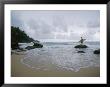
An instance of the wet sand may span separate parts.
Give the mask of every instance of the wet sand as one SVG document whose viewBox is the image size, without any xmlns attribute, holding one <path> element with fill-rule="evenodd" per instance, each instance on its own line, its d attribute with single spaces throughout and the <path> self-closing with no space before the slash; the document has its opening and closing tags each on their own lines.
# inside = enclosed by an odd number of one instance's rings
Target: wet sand
<svg viewBox="0 0 110 87">
<path fill-rule="evenodd" d="M 30 68 L 25 65 L 21 63 L 21 60 L 25 55 L 12 54 L 11 57 L 11 76 L 14 77 L 100 77 L 100 67 L 95 67 L 83 68 L 78 71 L 79 72 L 69 71 L 45 71 L 37 70 L 33 68 Z"/>
</svg>

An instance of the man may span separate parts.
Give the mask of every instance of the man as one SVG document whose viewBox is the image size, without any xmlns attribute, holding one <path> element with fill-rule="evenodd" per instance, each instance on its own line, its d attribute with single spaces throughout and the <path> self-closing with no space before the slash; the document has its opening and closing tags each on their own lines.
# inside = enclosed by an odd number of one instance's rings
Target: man
<svg viewBox="0 0 110 87">
<path fill-rule="evenodd" d="M 78 41 L 82 44 L 80 45 L 83 45 L 83 42 L 87 39 L 83 39 L 82 36 L 80 41 Z"/>
</svg>

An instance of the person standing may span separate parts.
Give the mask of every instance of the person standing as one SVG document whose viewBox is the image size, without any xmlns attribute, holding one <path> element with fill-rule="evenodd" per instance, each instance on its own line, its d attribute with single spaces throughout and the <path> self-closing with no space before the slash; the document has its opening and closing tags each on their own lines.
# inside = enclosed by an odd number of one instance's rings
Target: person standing
<svg viewBox="0 0 110 87">
<path fill-rule="evenodd" d="M 80 45 L 83 45 L 83 42 L 87 39 L 83 39 L 82 36 L 80 41 L 78 41 L 82 44 Z"/>
</svg>

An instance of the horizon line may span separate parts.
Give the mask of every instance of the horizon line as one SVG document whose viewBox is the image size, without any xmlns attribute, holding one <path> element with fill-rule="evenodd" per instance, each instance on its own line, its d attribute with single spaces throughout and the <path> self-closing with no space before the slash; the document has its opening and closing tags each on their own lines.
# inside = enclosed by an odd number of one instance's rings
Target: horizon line
<svg viewBox="0 0 110 87">
<path fill-rule="evenodd" d="M 78 42 L 80 40 L 70 40 L 58 39 L 37 39 L 38 41 L 43 42 Z M 84 42 L 100 42 L 100 40 L 87 40 Z"/>
</svg>

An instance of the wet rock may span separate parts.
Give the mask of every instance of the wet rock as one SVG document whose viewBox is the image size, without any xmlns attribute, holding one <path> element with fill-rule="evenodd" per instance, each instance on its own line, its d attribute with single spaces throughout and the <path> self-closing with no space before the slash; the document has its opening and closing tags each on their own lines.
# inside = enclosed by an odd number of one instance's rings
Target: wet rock
<svg viewBox="0 0 110 87">
<path fill-rule="evenodd" d="M 89 46 L 83 45 L 76 45 L 75 48 L 87 48 Z"/>
<path fill-rule="evenodd" d="M 37 48 L 42 48 L 43 46 L 43 45 L 38 43 L 34 43 L 34 45 L 33 46 Z"/>
<path fill-rule="evenodd" d="M 94 54 L 100 54 L 100 49 L 96 50 L 95 49 Z"/>
<path fill-rule="evenodd" d="M 36 48 L 35 46 L 28 46 L 24 49 L 30 50 Z"/>
<path fill-rule="evenodd" d="M 41 44 L 35 44 L 32 46 L 27 46 L 25 49 L 29 50 L 37 48 L 42 48 L 44 46 Z"/>
<path fill-rule="evenodd" d="M 20 52 L 25 51 L 27 50 L 23 48 L 19 48 L 17 51 Z"/>
<path fill-rule="evenodd" d="M 79 51 L 76 53 L 86 53 L 83 51 Z"/>
</svg>

